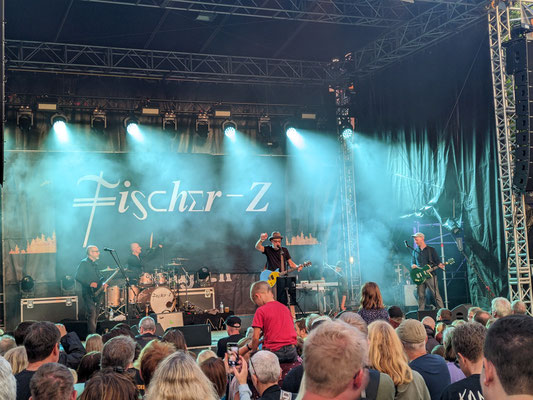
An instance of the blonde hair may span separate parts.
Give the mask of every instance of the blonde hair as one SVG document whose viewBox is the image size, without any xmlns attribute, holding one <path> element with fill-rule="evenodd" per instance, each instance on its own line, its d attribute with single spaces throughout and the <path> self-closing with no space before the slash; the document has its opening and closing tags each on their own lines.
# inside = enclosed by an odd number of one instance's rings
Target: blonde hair
<svg viewBox="0 0 533 400">
<path fill-rule="evenodd" d="M 94 351 L 98 352 L 102 352 L 103 348 L 103 343 L 102 336 L 98 334 L 91 334 L 87 336 L 85 344 L 85 348 L 87 353 Z"/>
<path fill-rule="evenodd" d="M 393 381 L 395 386 L 411 382 L 413 379 L 412 371 L 408 364 L 407 356 L 405 354 L 401 341 L 392 327 L 387 321 L 375 321 L 370 324 L 368 328 L 368 337 L 370 346 L 369 351 L 369 355 L 370 365 L 377 370 L 390 376 Z"/>
<path fill-rule="evenodd" d="M 304 366 L 306 378 L 305 383 L 305 390 L 326 397 L 335 397 L 342 393 L 348 384 L 354 377 L 367 363 L 368 344 L 365 335 L 355 328 L 342 321 L 337 320 L 333 321 L 324 321 L 312 330 L 304 343 Z"/>
<path fill-rule="evenodd" d="M 196 360 L 197 364 L 200 364 L 210 358 L 217 358 L 217 354 L 211 350 L 202 350 L 198 355 Z"/>
<path fill-rule="evenodd" d="M 167 357 L 161 362 L 157 368 L 146 393 L 145 400 L 194 400 L 198 399 L 209 400 L 217 400 L 218 396 L 213 385 L 205 375 L 196 363 L 193 358 L 184 352 L 178 351 Z"/>
<path fill-rule="evenodd" d="M 10 364 L 14 375 L 20 372 L 26 368 L 28 364 L 28 360 L 26 350 L 24 346 L 18 346 L 10 350 L 3 356 Z"/>
</svg>

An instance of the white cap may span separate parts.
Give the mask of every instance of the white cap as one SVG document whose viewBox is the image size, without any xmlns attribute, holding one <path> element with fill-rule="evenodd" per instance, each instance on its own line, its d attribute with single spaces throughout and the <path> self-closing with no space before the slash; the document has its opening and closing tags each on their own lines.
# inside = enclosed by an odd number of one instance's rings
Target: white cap
<svg viewBox="0 0 533 400">
<path fill-rule="evenodd" d="M 423 233 L 419 232 L 416 233 L 411 236 L 414 238 L 421 237 L 423 240 L 425 237 L 425 235 Z"/>
</svg>

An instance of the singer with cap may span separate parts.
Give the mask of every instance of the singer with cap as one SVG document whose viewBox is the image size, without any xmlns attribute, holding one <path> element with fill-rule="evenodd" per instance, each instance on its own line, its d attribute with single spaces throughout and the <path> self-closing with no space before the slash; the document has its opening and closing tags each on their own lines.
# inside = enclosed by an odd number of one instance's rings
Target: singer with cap
<svg viewBox="0 0 533 400">
<path fill-rule="evenodd" d="M 427 265 L 434 267 L 438 266 L 439 268 L 444 269 L 444 265 L 440 260 L 438 255 L 435 249 L 425 243 L 425 235 L 420 232 L 413 234 L 412 236 L 418 248 L 412 252 L 412 269 L 423 267 Z M 421 283 L 417 287 L 419 310 L 424 310 L 426 298 L 426 288 L 430 291 L 436 304 L 439 309 L 444 307 L 442 299 L 439 291 L 436 271 L 431 273 L 432 276 Z"/>
<path fill-rule="evenodd" d="M 255 248 L 266 256 L 266 261 L 265 268 L 271 271 L 275 271 L 277 268 L 281 272 L 289 270 L 296 270 L 301 271 L 302 267 L 300 267 L 294 263 L 287 248 L 282 246 L 283 237 L 280 232 L 274 231 L 269 238 L 268 233 L 261 233 L 260 237 L 255 246 Z M 289 301 L 286 288 L 290 290 L 291 278 L 278 278 L 276 284 L 277 301 L 285 305 L 289 305 Z M 267 239 L 272 243 L 271 245 L 263 246 L 263 242 Z M 291 312 L 293 312 L 294 307 L 291 303 Z"/>
</svg>

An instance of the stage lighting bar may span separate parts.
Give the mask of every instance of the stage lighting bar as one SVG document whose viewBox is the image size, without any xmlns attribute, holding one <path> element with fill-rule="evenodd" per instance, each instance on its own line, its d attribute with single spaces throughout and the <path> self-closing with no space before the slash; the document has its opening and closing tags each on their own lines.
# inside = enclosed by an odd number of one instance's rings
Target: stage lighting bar
<svg viewBox="0 0 533 400">
<path fill-rule="evenodd" d="M 301 115 L 301 119 L 306 120 L 316 120 L 316 114 L 314 113 L 302 113 Z"/>
<path fill-rule="evenodd" d="M 29 106 L 23 106 L 18 110 L 17 111 L 17 126 L 23 131 L 28 131 L 32 128 L 34 121 L 34 117 L 33 112 Z"/>
<path fill-rule="evenodd" d="M 229 138 L 232 142 L 236 140 L 236 136 L 237 126 L 235 122 L 228 120 L 227 120 L 223 123 L 222 128 L 225 136 Z"/>
<path fill-rule="evenodd" d="M 195 129 L 196 134 L 202 138 L 206 139 L 209 133 L 209 118 L 207 114 L 208 113 L 200 113 L 197 118 L 196 123 L 196 131 Z"/>
<path fill-rule="evenodd" d="M 52 128 L 55 134 L 58 141 L 64 143 L 69 141 L 69 138 L 67 126 L 67 119 L 65 115 L 58 113 L 51 116 L 51 122 Z"/>
<path fill-rule="evenodd" d="M 95 109 L 92 114 L 91 117 L 91 128 L 92 128 L 98 131 L 102 131 L 107 128 L 107 119 L 105 111 L 99 109 Z"/>
<path fill-rule="evenodd" d="M 172 130 L 177 131 L 178 121 L 177 122 L 177 117 L 174 112 L 168 112 L 163 116 L 162 123 L 162 129 L 167 131 L 171 131 Z"/>
</svg>

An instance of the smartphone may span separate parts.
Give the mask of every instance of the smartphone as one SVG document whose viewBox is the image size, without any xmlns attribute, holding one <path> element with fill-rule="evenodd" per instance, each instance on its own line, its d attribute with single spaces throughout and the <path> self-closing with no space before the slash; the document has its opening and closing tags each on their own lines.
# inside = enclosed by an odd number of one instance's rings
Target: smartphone
<svg viewBox="0 0 533 400">
<path fill-rule="evenodd" d="M 228 342 L 227 345 L 228 365 L 231 366 L 236 366 L 239 360 L 239 348 L 237 343 L 235 342 Z"/>
</svg>

